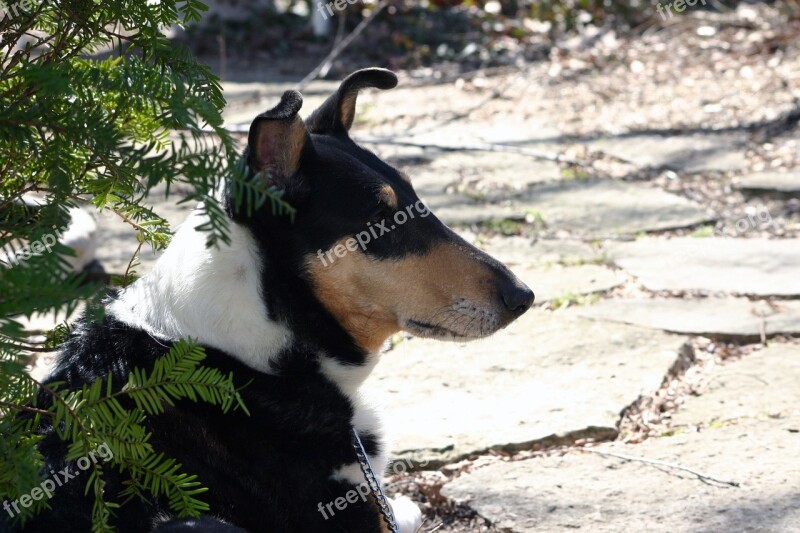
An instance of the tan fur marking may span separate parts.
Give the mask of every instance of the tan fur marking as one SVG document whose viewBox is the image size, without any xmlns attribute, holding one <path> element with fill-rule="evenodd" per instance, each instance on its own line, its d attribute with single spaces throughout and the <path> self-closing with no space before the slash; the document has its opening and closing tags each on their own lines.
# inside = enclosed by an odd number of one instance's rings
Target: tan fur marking
<svg viewBox="0 0 800 533">
<path fill-rule="evenodd" d="M 292 172 L 296 171 L 300 165 L 300 161 L 303 149 L 307 139 L 307 132 L 304 121 L 297 115 L 292 123 L 289 133 L 290 134 L 287 152 L 287 162 Z"/>
<path fill-rule="evenodd" d="M 352 91 L 344 95 L 342 99 L 340 107 L 340 119 L 346 130 L 350 129 L 354 121 L 355 109 L 358 91 Z"/>
<path fill-rule="evenodd" d="M 436 246 L 423 256 L 412 255 L 399 260 L 390 259 L 376 260 L 365 255 L 360 250 L 347 252 L 343 257 L 335 257 L 334 262 L 324 266 L 316 255 L 307 257 L 308 273 L 317 297 L 350 334 L 362 348 L 370 352 L 377 350 L 387 338 L 401 329 L 402 321 L 410 318 L 434 323 L 458 298 L 464 298 L 488 308 L 494 307 L 493 274 L 485 264 L 473 258 L 469 250 L 449 243 Z M 467 318 L 446 325 L 461 329 L 467 325 Z M 343 239 L 336 244 L 344 244 L 347 239 Z"/>
<path fill-rule="evenodd" d="M 386 204 L 393 209 L 397 209 L 398 205 L 398 200 L 395 192 L 390 185 L 384 185 L 379 192 L 379 197 L 380 201 Z"/>
<path fill-rule="evenodd" d="M 288 124 L 281 121 L 263 121 L 259 127 L 257 141 L 259 171 L 264 168 L 264 159 L 267 155 L 262 150 L 268 150 L 273 159 L 269 166 L 271 171 L 285 176 L 291 174 L 299 168 L 301 154 L 307 138 L 307 133 L 303 120 L 298 115 Z"/>
</svg>

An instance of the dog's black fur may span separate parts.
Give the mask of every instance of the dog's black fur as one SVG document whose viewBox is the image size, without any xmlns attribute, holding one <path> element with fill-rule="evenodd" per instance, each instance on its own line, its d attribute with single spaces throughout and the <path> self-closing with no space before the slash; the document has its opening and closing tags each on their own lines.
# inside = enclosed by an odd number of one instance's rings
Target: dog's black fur
<svg viewBox="0 0 800 533">
<path fill-rule="evenodd" d="M 318 502 L 331 502 L 353 488 L 353 482 L 332 479 L 332 472 L 355 461 L 350 439 L 355 409 L 350 397 L 321 368 L 321 357 L 329 357 L 354 370 L 368 364 L 374 350 L 365 346 L 363 332 L 355 333 L 335 310 L 350 303 L 331 304 L 330 287 L 322 296 L 308 258 L 363 229 L 368 222 L 391 216 L 392 211 L 419 201 L 406 178 L 370 152 L 356 145 L 348 136 L 356 93 L 363 87 L 391 88 L 397 83 L 393 73 L 375 68 L 355 73 L 301 128 L 296 121 L 301 102 L 299 93 L 287 92 L 277 107 L 256 118 L 251 129 L 247 158 L 253 175 L 266 168 L 297 212 L 295 221 L 273 214 L 269 204 L 249 216 L 235 206 L 229 193 L 225 205 L 233 222 L 247 228 L 256 241 L 261 262 L 262 297 L 270 320 L 285 324 L 292 333 L 292 342 L 269 360 L 269 373 L 255 369 L 227 352 L 207 346 L 205 364 L 233 374 L 238 385 L 250 384 L 241 391 L 250 416 L 239 410 L 222 415 L 219 408 L 186 400 L 147 420 L 154 448 L 181 463 L 185 472 L 196 474 L 209 491 L 199 497 L 210 504 L 211 515 L 196 521 L 171 519 L 167 503 L 158 499 L 148 503 L 134 499 L 119 507 L 114 523 L 119 532 L 164 531 L 327 531 L 384 532 L 381 516 L 372 500 L 351 504 L 326 520 L 317 510 Z M 457 330 L 467 337 L 482 336 L 508 324 L 530 307 L 534 295 L 501 264 L 465 243 L 433 216 L 414 218 L 383 237 L 372 241 L 363 253 L 371 264 L 423 260 L 442 247 L 465 257 L 464 270 L 481 270 L 472 283 L 486 296 L 494 314 L 473 333 L 455 317 L 451 323 L 410 321 L 435 337 Z M 107 313 L 101 323 L 84 322 L 64 347 L 49 381 L 62 381 L 74 389 L 110 374 L 119 385 L 133 368 L 149 368 L 171 345 Z M 82 532 L 90 530 L 91 498 L 83 495 L 84 483 L 77 479 L 57 490 L 48 510 L 26 524 L 25 532 Z M 47 460 L 46 471 L 64 469 L 65 446 L 48 427 L 42 428 L 47 435 L 40 448 Z M 112 500 L 123 487 L 125 476 L 106 467 L 106 497 Z M 370 456 L 379 453 L 380 435 L 361 430 L 361 437 Z M 388 186 L 393 192 L 392 203 L 376 201 L 376 190 Z M 277 157 L 269 151 L 287 149 L 297 157 Z M 418 279 L 393 279 L 391 284 L 418 283 Z M 45 407 L 50 398 L 43 392 L 39 403 Z M 294 145 L 278 148 L 294 135 Z"/>
<path fill-rule="evenodd" d="M 378 531 L 380 523 L 376 512 L 360 501 L 326 521 L 317 511 L 317 502 L 328 502 L 346 493 L 351 487 L 328 479 L 335 469 L 353 461 L 350 433 L 352 408 L 347 398 L 318 371 L 318 366 L 304 346 L 283 353 L 274 376 L 257 372 L 218 350 L 207 348 L 205 364 L 234 374 L 239 385 L 252 381 L 241 393 L 251 416 L 238 409 L 222 416 L 218 407 L 186 401 L 149 420 L 153 448 L 178 459 L 185 471 L 200 475 L 202 483 L 213 490 L 202 496 L 216 514 L 250 531 Z M 87 324 L 79 337 L 71 340 L 64 350 L 65 355 L 49 380 L 64 381 L 71 387 L 77 387 L 111 373 L 116 383 L 124 383 L 125 377 L 134 367 L 147 368 L 166 350 L 163 342 L 154 340 L 147 333 L 135 330 L 107 315 L 102 324 Z M 84 484 L 78 478 L 57 490 L 51 504 L 55 511 L 44 513 L 30 524 L 25 531 L 90 531 L 91 500 L 83 497 Z M 166 502 L 157 501 L 152 506 L 133 500 L 120 508 L 115 523 L 119 531 L 142 532 L 150 530 L 157 513 L 170 514 Z M 48 468 L 58 471 L 63 468 L 64 445 L 54 434 L 41 445 L 42 453 L 49 458 Z M 106 494 L 112 495 L 121 490 L 121 477 L 106 467 L 105 473 L 110 479 Z M 367 452 L 376 452 L 374 436 L 362 435 Z"/>
</svg>

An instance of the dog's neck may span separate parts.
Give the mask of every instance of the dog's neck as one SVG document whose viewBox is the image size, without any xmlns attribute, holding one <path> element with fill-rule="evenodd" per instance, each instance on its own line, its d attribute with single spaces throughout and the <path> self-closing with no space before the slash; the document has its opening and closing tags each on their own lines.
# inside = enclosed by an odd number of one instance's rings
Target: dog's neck
<svg viewBox="0 0 800 533">
<path fill-rule="evenodd" d="M 275 372 L 275 362 L 301 344 L 306 351 L 314 351 L 320 360 L 320 371 L 349 396 L 354 395 L 377 361 L 377 354 L 367 355 L 357 364 L 342 359 L 328 347 L 309 342 L 309 338 L 297 339 L 296 328 L 278 319 L 270 318 L 263 285 L 263 260 L 256 240 L 247 228 L 236 223 L 230 223 L 230 244 L 221 243 L 218 247 L 206 247 L 206 233 L 194 229 L 208 219 L 196 210 L 184 223 L 175 234 L 171 243 L 150 272 L 122 291 L 119 297 L 109 304 L 108 310 L 118 320 L 147 332 L 155 338 L 167 341 L 190 337 L 203 345 L 218 349 L 234 357 L 255 370 L 267 373 Z"/>
<path fill-rule="evenodd" d="M 230 244 L 207 248 L 205 242 L 206 234 L 194 228 L 206 220 L 204 215 L 194 211 L 177 231 L 170 245 L 156 263 L 152 271 L 124 290 L 118 299 L 109 304 L 109 311 L 118 319 L 132 326 L 139 327 L 157 338 L 168 340 L 191 337 L 201 344 L 219 349 L 235 357 L 256 370 L 269 372 L 269 362 L 292 342 L 292 334 L 288 327 L 267 317 L 267 309 L 261 297 L 260 262 L 253 239 L 247 230 L 235 224 L 230 224 Z"/>
</svg>

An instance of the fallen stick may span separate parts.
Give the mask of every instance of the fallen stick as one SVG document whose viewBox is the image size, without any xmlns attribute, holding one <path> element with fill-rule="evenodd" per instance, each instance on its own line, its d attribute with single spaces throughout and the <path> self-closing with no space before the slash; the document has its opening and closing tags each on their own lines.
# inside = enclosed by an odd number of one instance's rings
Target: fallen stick
<svg viewBox="0 0 800 533">
<path fill-rule="evenodd" d="M 733 481 L 723 480 L 712 475 L 701 472 L 684 466 L 679 464 L 664 461 L 609 452 L 602 451 L 589 448 L 581 448 L 581 451 L 592 453 L 603 456 L 616 458 L 633 462 L 639 462 L 684 471 L 692 474 L 703 480 L 712 481 L 717 483 L 739 488 L 740 483 Z"/>
<path fill-rule="evenodd" d="M 536 159 L 569 164 L 580 166 L 590 166 L 592 163 L 575 160 L 557 155 L 552 155 L 544 154 L 520 147 L 508 145 L 487 143 L 479 143 L 467 145 L 446 145 L 434 143 L 423 143 L 411 141 L 405 141 L 387 138 L 380 138 L 358 137 L 355 141 L 370 144 L 380 144 L 426 148 L 432 148 L 444 151 L 476 151 L 497 152 L 514 153 L 531 157 Z"/>
<path fill-rule="evenodd" d="M 370 15 L 361 21 L 352 32 L 339 42 L 331 51 L 320 64 L 298 83 L 296 90 L 301 91 L 309 84 L 318 77 L 323 70 L 327 70 L 333 61 L 353 40 L 360 35 L 370 22 L 386 7 L 388 0 L 384 0 L 374 8 Z"/>
</svg>

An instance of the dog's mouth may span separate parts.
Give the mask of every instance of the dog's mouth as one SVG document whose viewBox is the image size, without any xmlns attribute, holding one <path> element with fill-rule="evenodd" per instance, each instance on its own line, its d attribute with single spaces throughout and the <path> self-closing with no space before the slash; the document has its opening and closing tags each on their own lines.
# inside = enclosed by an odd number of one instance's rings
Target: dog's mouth
<svg viewBox="0 0 800 533">
<path fill-rule="evenodd" d="M 405 322 L 404 329 L 417 336 L 431 338 L 450 338 L 454 339 L 469 338 L 461 333 L 456 332 L 443 326 L 429 323 L 412 319 L 410 319 Z"/>
<path fill-rule="evenodd" d="M 482 338 L 491 335 L 503 326 L 495 313 L 480 310 L 474 307 L 467 309 L 458 309 L 463 306 L 459 304 L 455 304 L 447 311 L 437 316 L 435 320 L 431 319 L 425 319 L 409 318 L 403 321 L 403 329 L 417 336 L 427 338 L 434 338 L 440 340 L 464 341 Z"/>
</svg>

